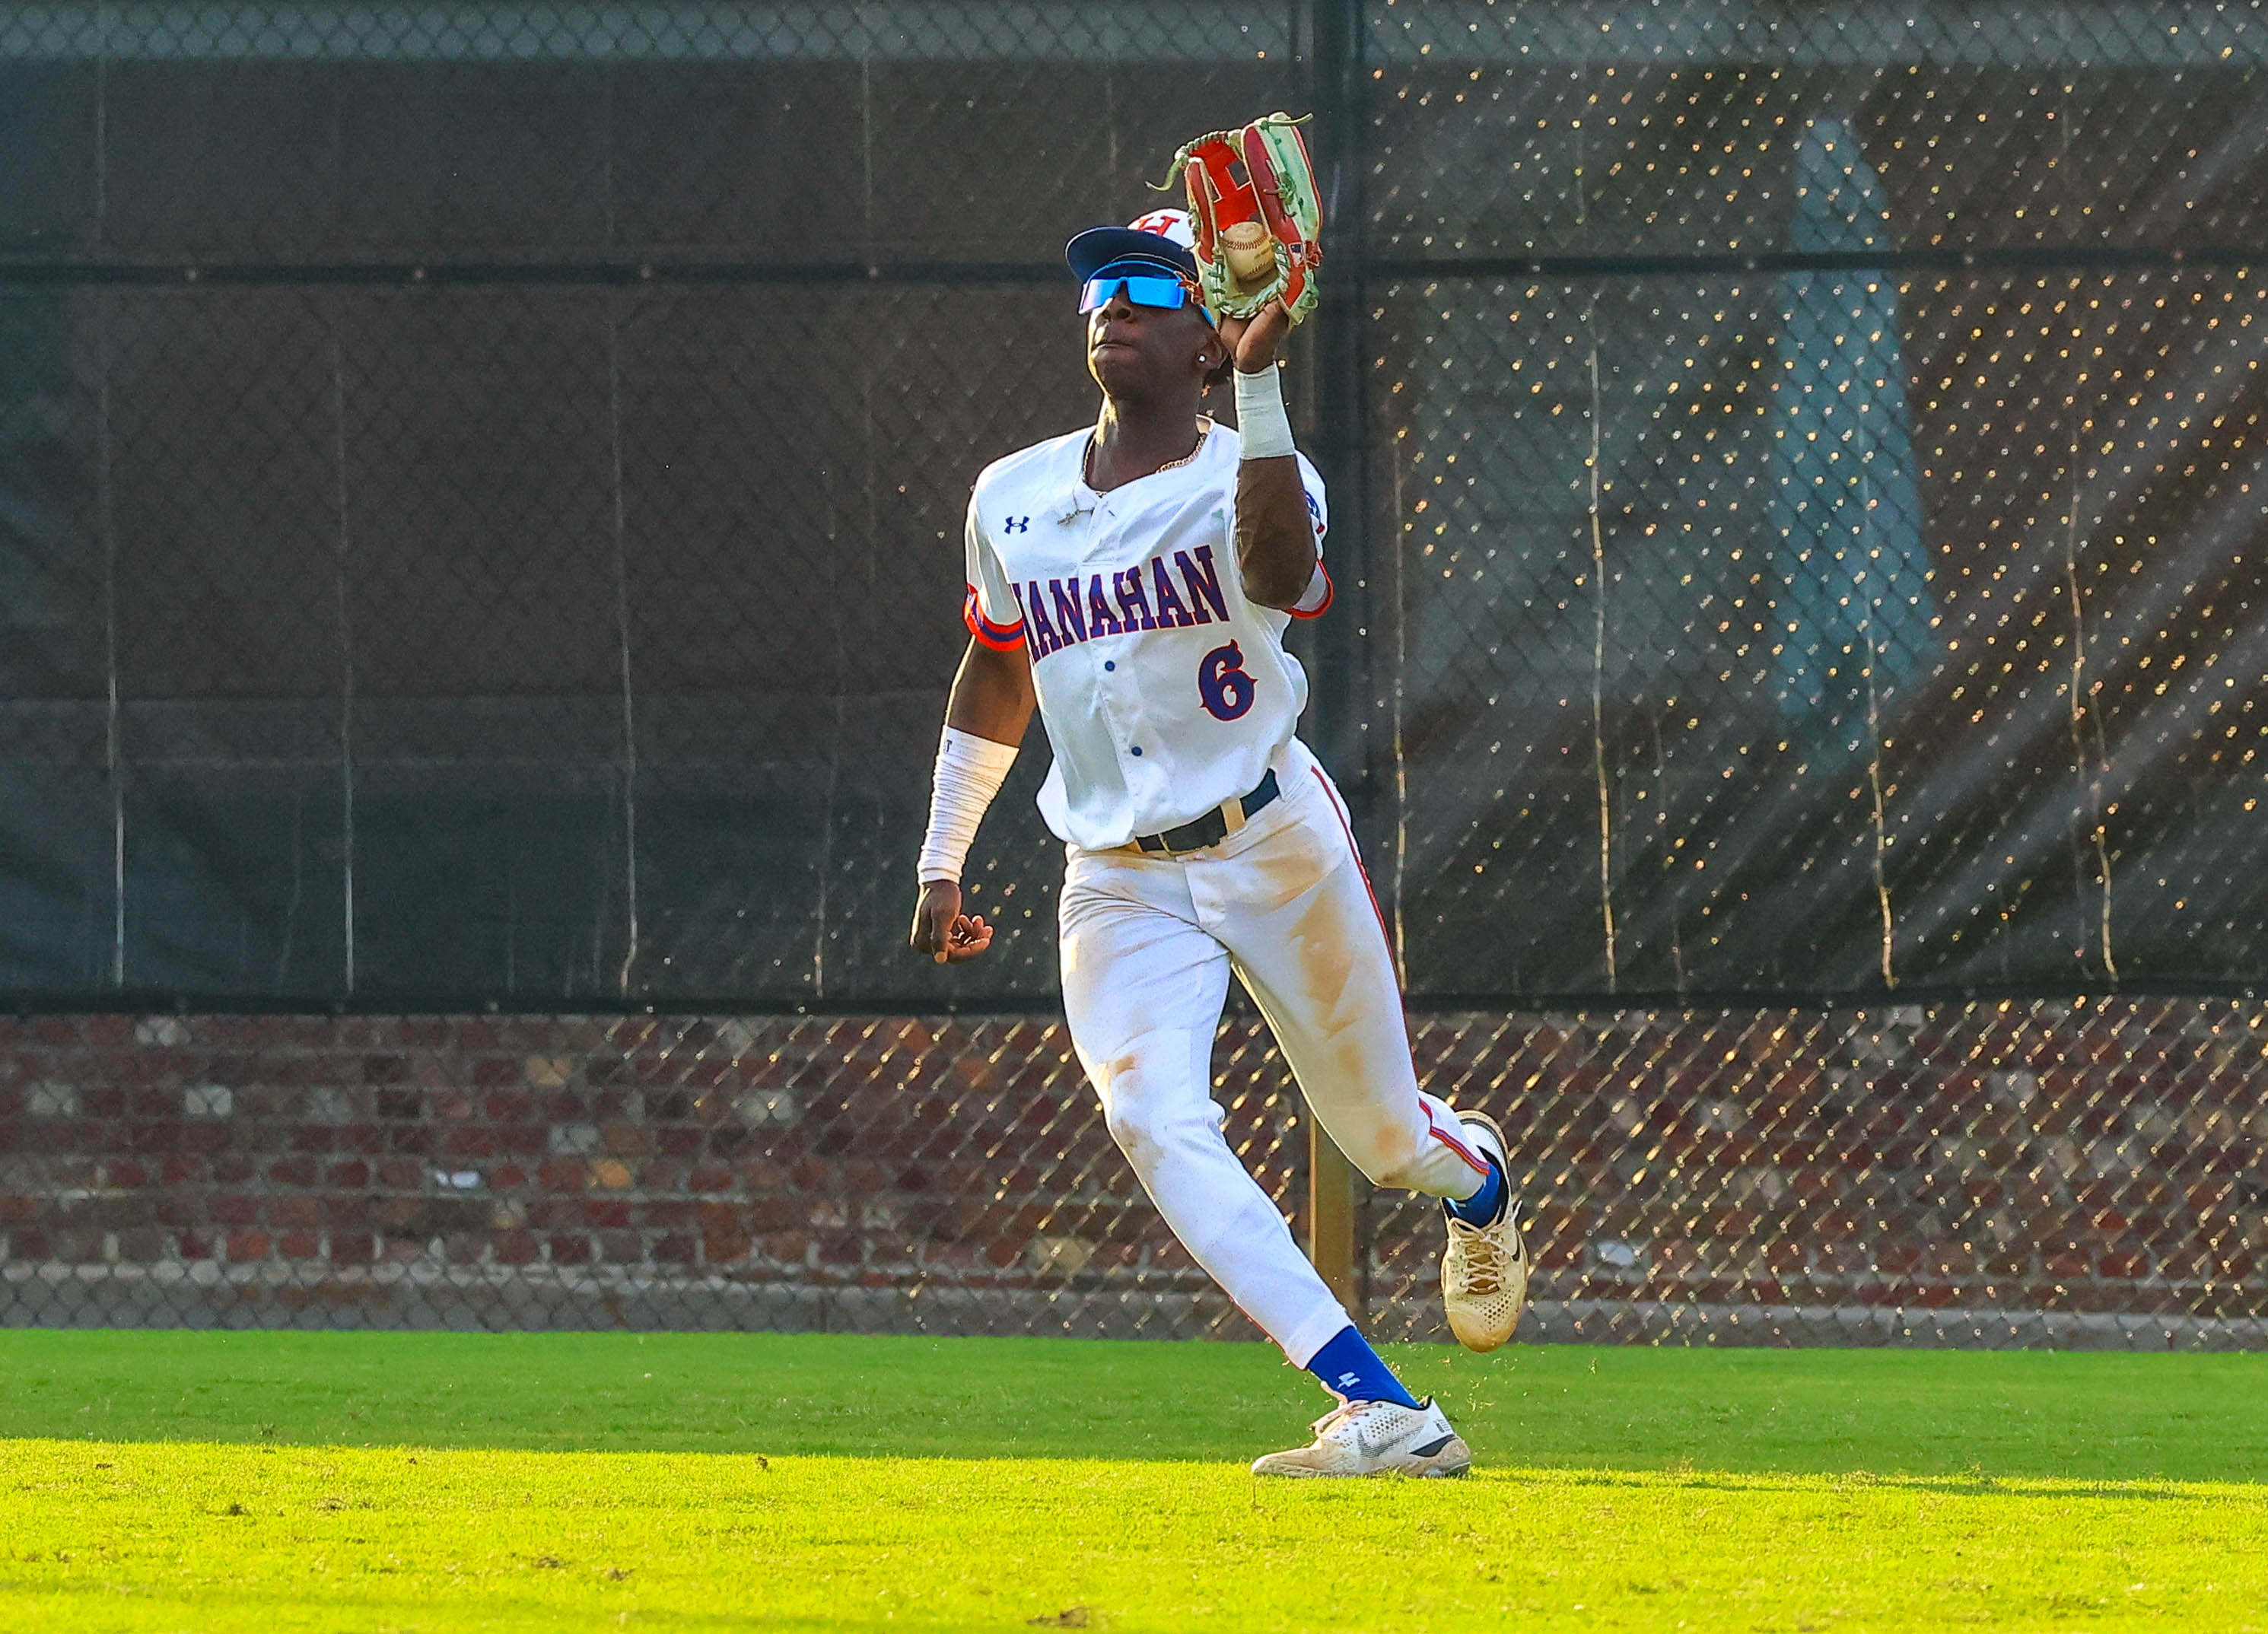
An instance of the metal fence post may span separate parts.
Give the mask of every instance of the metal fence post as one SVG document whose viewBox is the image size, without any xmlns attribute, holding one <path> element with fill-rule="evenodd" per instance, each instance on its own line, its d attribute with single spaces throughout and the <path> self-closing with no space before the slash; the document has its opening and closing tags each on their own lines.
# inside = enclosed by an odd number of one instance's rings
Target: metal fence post
<svg viewBox="0 0 2268 1634">
<path fill-rule="evenodd" d="M 1369 669 L 1365 632 L 1370 625 L 1370 538 L 1362 338 L 1366 303 L 1363 269 L 1366 220 L 1361 198 L 1366 152 L 1360 66 L 1364 0 L 1314 0 L 1311 10 L 1312 92 L 1327 217 L 1328 277 L 1315 344 L 1318 463 L 1330 489 L 1333 525 L 1328 548 L 1338 593 L 1338 613 L 1322 634 L 1314 703 L 1315 743 L 1360 821 L 1375 810 L 1375 792 L 1362 725 Z M 1359 1215 L 1354 1170 L 1309 1113 L 1308 1252 L 1318 1270 L 1351 1313 L 1360 1317 L 1362 1279 L 1357 1275 Z"/>
<path fill-rule="evenodd" d="M 1359 818 L 1373 803 L 1363 724 L 1370 614 L 1370 526 L 1364 367 L 1366 215 L 1362 200 L 1366 160 L 1360 75 L 1360 0 L 1314 0 L 1311 18 L 1314 152 L 1325 209 L 1325 292 L 1314 322 L 1315 460 L 1329 489 L 1332 523 L 1325 549 L 1337 592 L 1333 616 L 1320 622 L 1312 708 L 1313 742 Z"/>
</svg>

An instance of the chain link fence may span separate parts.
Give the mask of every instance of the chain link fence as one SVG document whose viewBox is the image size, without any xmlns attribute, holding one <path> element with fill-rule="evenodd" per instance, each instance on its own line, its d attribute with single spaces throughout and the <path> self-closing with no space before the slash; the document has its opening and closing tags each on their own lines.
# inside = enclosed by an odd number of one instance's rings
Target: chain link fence
<svg viewBox="0 0 2268 1634">
<path fill-rule="evenodd" d="M 935 724 L 960 647 L 960 514 L 978 467 L 1093 412 L 1057 249 L 1076 227 L 1136 214 L 1180 141 L 1273 107 L 1308 110 L 1331 227 L 1323 313 L 1293 349 L 1293 422 L 1331 486 L 1339 611 L 1299 635 L 1317 691 L 1307 729 L 1349 793 L 1401 953 L 1430 1077 L 1521 1122 L 1548 1250 L 1546 1333 L 1864 1337 L 1910 1320 L 1966 1343 L 2228 1334 L 2253 1321 L 2258 1188 L 2243 1156 L 2249 990 L 2265 952 L 2261 435 L 2268 24 L 2253 6 L 2011 3 L 1955 6 L 1307 0 L 1276 6 L 811 4 L 41 5 L 0 21 L 0 990 L 28 1019 L 0 1107 L 1 1320 L 708 1321 L 1193 1332 L 1234 1325 L 1135 1197 L 1048 1022 L 1053 996 L 1056 857 L 1031 806 L 1045 752 L 1029 749 L 971 858 L 971 890 L 1003 934 L 982 964 L 941 972 L 901 951 Z M 903 1096 L 777 1126 L 645 1097 L 555 1117 L 489 1108 L 494 1094 L 632 1095 L 588 1075 L 696 1057 L 753 1093 L 831 1081 L 904 1027 L 932 1041 L 882 1051 L 974 1096 L 932 1098 L 933 1190 L 842 1180 L 853 1144 L 913 1139 Z M 602 1184 L 581 1130 L 621 1125 L 653 1142 L 846 1142 L 719 1183 Z M 1305 1132 L 1252 1023 L 1222 1041 L 1238 1138 L 1290 1208 L 1304 1208 Z M 1426 1332 L 1419 1219 L 1373 1198 L 1359 1219 L 1365 1296 L 1388 1331 Z M 541 1048 L 342 1041 L 521 1026 Z M 983 1092 L 1002 1065 L 1040 1098 L 995 1130 Z M 421 1059 L 414 1104 L 357 1062 Z M 290 1128 L 329 1156 L 264 1156 Z M 630 1019 L 491 1023 L 491 1011 Z M 733 1049 L 652 1042 L 708 1026 Z"/>
<path fill-rule="evenodd" d="M 1058 1021 L 1044 1019 L 162 1017 L 49 1019 L 7 1026 L 0 1106 L 0 1323 L 730 1328 L 1167 1337 L 1257 1336 L 1168 1235 L 1113 1146 Z M 1814 1010 L 1432 1014 L 1414 1029 L 1421 1068 L 1434 1088 L 1504 1121 L 1537 1265 L 1528 1337 L 1554 1340 L 2255 1348 L 2268 1339 L 2268 1169 L 2259 1164 L 2268 1010 L 2234 1003 L 2113 1001 Z M 1230 1142 L 1300 1226 L 1311 1224 L 1305 1113 L 1263 1025 L 1234 1019 L 1216 1046 L 1216 1091 Z M 1438 1210 L 1394 1192 L 1359 1205 L 1355 1302 L 1384 1336 L 1440 1339 Z"/>
</svg>

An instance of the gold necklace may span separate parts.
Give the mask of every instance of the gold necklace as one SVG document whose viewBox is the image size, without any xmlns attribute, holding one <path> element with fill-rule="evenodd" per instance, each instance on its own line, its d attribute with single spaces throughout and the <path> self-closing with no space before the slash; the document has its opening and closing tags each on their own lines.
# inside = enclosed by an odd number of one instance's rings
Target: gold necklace
<svg viewBox="0 0 2268 1634">
<path fill-rule="evenodd" d="M 1156 475 L 1188 465 L 1196 459 L 1206 445 L 1213 423 L 1209 416 L 1199 416 L 1197 439 L 1188 453 L 1157 467 L 1150 475 Z M 1083 457 L 1082 478 L 1088 487 L 1093 488 L 1093 457 L 1097 448 L 1092 432 Z"/>
</svg>

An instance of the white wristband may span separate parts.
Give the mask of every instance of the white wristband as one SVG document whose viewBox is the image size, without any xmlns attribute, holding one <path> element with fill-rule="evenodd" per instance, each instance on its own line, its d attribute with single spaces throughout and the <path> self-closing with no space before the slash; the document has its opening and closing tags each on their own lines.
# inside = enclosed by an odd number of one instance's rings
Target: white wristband
<svg viewBox="0 0 2268 1634">
<path fill-rule="evenodd" d="M 1018 753 L 1017 747 L 947 727 L 944 731 L 935 767 L 928 825 L 918 862 L 919 882 L 958 881 L 983 817 L 1005 780 Z"/>
<path fill-rule="evenodd" d="M 1256 372 L 1234 372 L 1234 394 L 1241 459 L 1247 460 L 1292 456 L 1294 447 L 1277 367 L 1273 364 Z"/>
</svg>

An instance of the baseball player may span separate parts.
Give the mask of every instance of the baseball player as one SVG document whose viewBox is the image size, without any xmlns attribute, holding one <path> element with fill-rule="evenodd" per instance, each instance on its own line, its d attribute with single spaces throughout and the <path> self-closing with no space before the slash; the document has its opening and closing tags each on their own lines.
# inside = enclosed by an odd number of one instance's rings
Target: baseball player
<svg viewBox="0 0 2268 1634">
<path fill-rule="evenodd" d="M 1007 775 L 1036 703 L 1055 755 L 1038 804 L 1068 857 L 1059 909 L 1062 989 L 1071 1038 L 1116 1140 L 1182 1246 L 1287 1355 L 1338 1399 L 1306 1446 L 1257 1459 L 1256 1475 L 1463 1475 L 1470 1453 L 1437 1404 L 1415 1398 L 1358 1330 L 1221 1134 L 1222 1110 L 1210 1099 L 1211 1049 L 1232 972 L 1253 996 L 1322 1127 L 1373 1182 L 1441 1197 L 1449 1235 L 1441 1272 L 1448 1320 L 1462 1343 L 1487 1351 L 1509 1338 L 1524 1298 L 1528 1268 L 1495 1122 L 1423 1093 L 1416 1081 L 1391 951 L 1336 790 L 1293 728 L 1307 696 L 1305 674 L 1281 643 L 1290 620 L 1322 615 L 1333 595 L 1319 552 L 1328 518 L 1320 477 L 1293 447 L 1275 360 L 1291 318 L 1278 301 L 1248 321 L 1207 316 L 1188 216 L 1168 210 L 1073 237 L 1065 255 L 1080 283 L 1088 368 L 1103 395 L 1097 423 L 1005 457 L 981 473 L 967 515 L 965 618 L 972 637 L 951 691 L 921 861 L 911 946 L 942 963 L 980 957 L 994 931 L 963 909 L 959 877 L 982 816 Z M 1233 372 L 1238 430 L 1200 415 L 1204 388 Z"/>
</svg>

